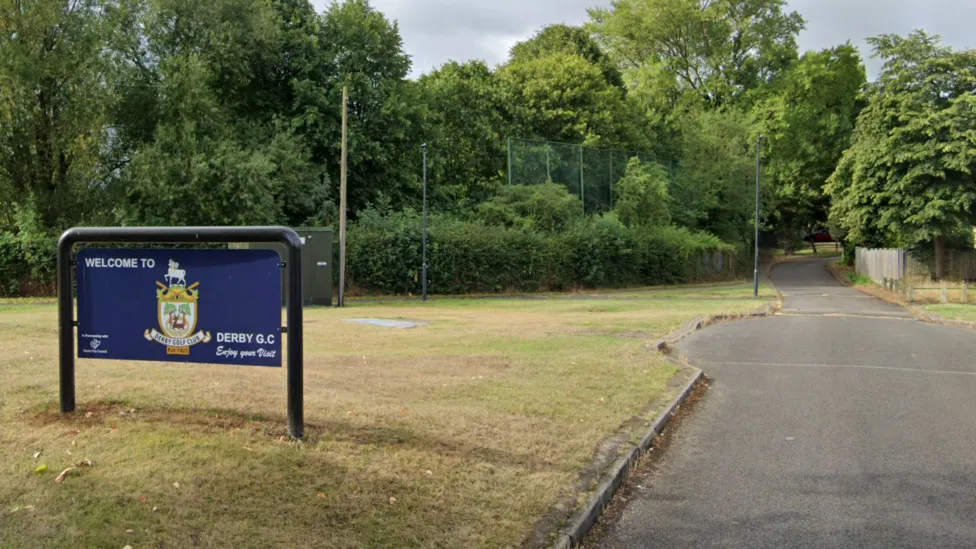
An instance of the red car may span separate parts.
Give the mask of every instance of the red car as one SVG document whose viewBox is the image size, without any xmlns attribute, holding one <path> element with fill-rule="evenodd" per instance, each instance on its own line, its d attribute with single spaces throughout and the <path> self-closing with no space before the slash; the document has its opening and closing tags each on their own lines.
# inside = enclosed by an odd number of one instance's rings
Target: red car
<svg viewBox="0 0 976 549">
<path fill-rule="evenodd" d="M 834 240 L 830 234 L 828 230 L 824 229 L 817 232 L 811 235 L 804 236 L 804 241 L 809 242 L 833 242 Z"/>
</svg>

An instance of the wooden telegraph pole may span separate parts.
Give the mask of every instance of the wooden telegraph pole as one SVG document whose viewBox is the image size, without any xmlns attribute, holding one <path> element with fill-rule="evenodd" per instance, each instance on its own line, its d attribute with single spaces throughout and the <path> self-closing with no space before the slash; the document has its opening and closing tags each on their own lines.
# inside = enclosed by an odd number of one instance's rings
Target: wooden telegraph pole
<svg viewBox="0 0 976 549">
<path fill-rule="evenodd" d="M 347 120 L 348 88 L 344 86 L 342 100 L 341 146 L 340 201 L 340 243 L 340 265 L 338 299 L 338 307 L 344 307 L 345 274 L 346 266 L 346 226 L 347 204 Z"/>
</svg>

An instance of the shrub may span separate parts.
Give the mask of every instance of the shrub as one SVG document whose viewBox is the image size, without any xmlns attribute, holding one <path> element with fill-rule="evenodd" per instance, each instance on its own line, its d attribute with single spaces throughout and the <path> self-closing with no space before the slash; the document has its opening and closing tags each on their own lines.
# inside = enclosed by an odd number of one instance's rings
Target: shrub
<svg viewBox="0 0 976 549">
<path fill-rule="evenodd" d="M 613 213 L 576 221 L 564 230 L 550 234 L 523 227 L 490 226 L 478 221 L 467 221 L 437 216 L 429 221 L 429 292 L 442 294 L 487 293 L 666 284 L 736 277 L 735 249 L 710 235 L 671 227 L 625 227 Z M 351 292 L 395 294 L 415 294 L 420 292 L 422 218 L 413 211 L 386 216 L 365 215 L 349 228 L 347 248 L 349 288 Z"/>
<path fill-rule="evenodd" d="M 475 213 L 476 218 L 489 225 L 529 228 L 545 232 L 563 231 L 582 216 L 583 206 L 578 197 L 569 193 L 566 187 L 550 182 L 544 184 L 527 186 L 517 185 L 504 187 L 497 196 L 479 205 Z"/>
<path fill-rule="evenodd" d="M 47 234 L 39 229 L 35 217 L 26 210 L 18 210 L 15 215 L 16 226 L 0 232 L 0 295 L 5 296 L 36 295 L 53 295 L 56 275 L 56 236 Z"/>
<path fill-rule="evenodd" d="M 671 218 L 669 208 L 670 197 L 668 191 L 670 184 L 668 170 L 658 163 L 645 164 L 635 157 L 628 162 L 625 175 L 614 187 L 615 200 L 614 209 L 622 222 L 628 227 L 649 226 L 660 226 L 668 224 Z"/>
</svg>

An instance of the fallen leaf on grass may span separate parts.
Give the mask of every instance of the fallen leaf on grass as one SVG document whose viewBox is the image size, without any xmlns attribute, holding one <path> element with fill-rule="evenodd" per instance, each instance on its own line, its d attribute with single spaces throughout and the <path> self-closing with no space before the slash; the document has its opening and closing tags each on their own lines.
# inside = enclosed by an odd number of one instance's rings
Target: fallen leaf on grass
<svg viewBox="0 0 976 549">
<path fill-rule="evenodd" d="M 62 483 L 68 474 L 72 471 L 76 469 L 76 467 L 68 467 L 57 476 L 54 483 L 58 484 Z"/>
<path fill-rule="evenodd" d="M 86 418 L 91 418 L 93 415 L 93 413 L 89 411 L 85 415 Z"/>
<path fill-rule="evenodd" d="M 244 448 L 245 450 L 253 452 L 253 449 L 250 448 L 246 446 L 243 446 L 243 450 Z"/>
<path fill-rule="evenodd" d="M 130 534 L 134 533 L 134 530 L 132 529 L 128 529 L 124 532 L 126 532 L 126 534 Z"/>
<path fill-rule="evenodd" d="M 127 545 L 122 548 L 123 549 L 133 549 L 132 546 L 128 545 Z"/>
<path fill-rule="evenodd" d="M 180 486 L 179 482 L 175 482 L 172 484 L 174 488 L 179 489 L 180 487 Z"/>
<path fill-rule="evenodd" d="M 47 470 L 47 466 L 45 464 L 41 464 L 34 469 L 34 473 L 39 473 L 43 472 Z"/>
<path fill-rule="evenodd" d="M 148 502 L 148 500 L 147 496 L 139 496 L 139 501 L 144 504 Z"/>
<path fill-rule="evenodd" d="M 157 510 L 159 508 L 154 506 L 152 509 L 152 511 L 154 514 Z"/>
<path fill-rule="evenodd" d="M 430 470 L 426 470 L 425 473 L 426 475 L 431 476 L 433 475 L 433 472 Z"/>
<path fill-rule="evenodd" d="M 396 504 L 397 502 L 397 498 L 391 496 L 389 499 L 390 504 Z"/>
<path fill-rule="evenodd" d="M 324 492 L 319 491 L 316 495 L 317 498 L 324 499 L 326 496 Z"/>
<path fill-rule="evenodd" d="M 33 457 L 35 460 L 39 458 L 41 454 L 41 452 L 39 451 L 35 453 L 34 452 Z"/>
<path fill-rule="evenodd" d="M 75 467 L 89 467 L 93 466 L 93 464 L 89 459 L 85 459 L 81 461 L 80 461 L 75 464 Z"/>
</svg>

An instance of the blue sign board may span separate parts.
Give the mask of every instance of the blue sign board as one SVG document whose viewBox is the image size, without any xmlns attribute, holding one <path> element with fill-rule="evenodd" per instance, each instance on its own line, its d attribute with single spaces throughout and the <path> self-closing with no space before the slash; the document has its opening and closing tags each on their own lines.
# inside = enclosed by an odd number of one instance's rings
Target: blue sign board
<svg viewBox="0 0 976 549">
<path fill-rule="evenodd" d="M 78 323 L 78 358 L 190 362 L 281 367 L 282 332 L 281 259 L 275 250 L 127 249 L 107 249 L 87 248 L 77 253 Z"/>
</svg>

